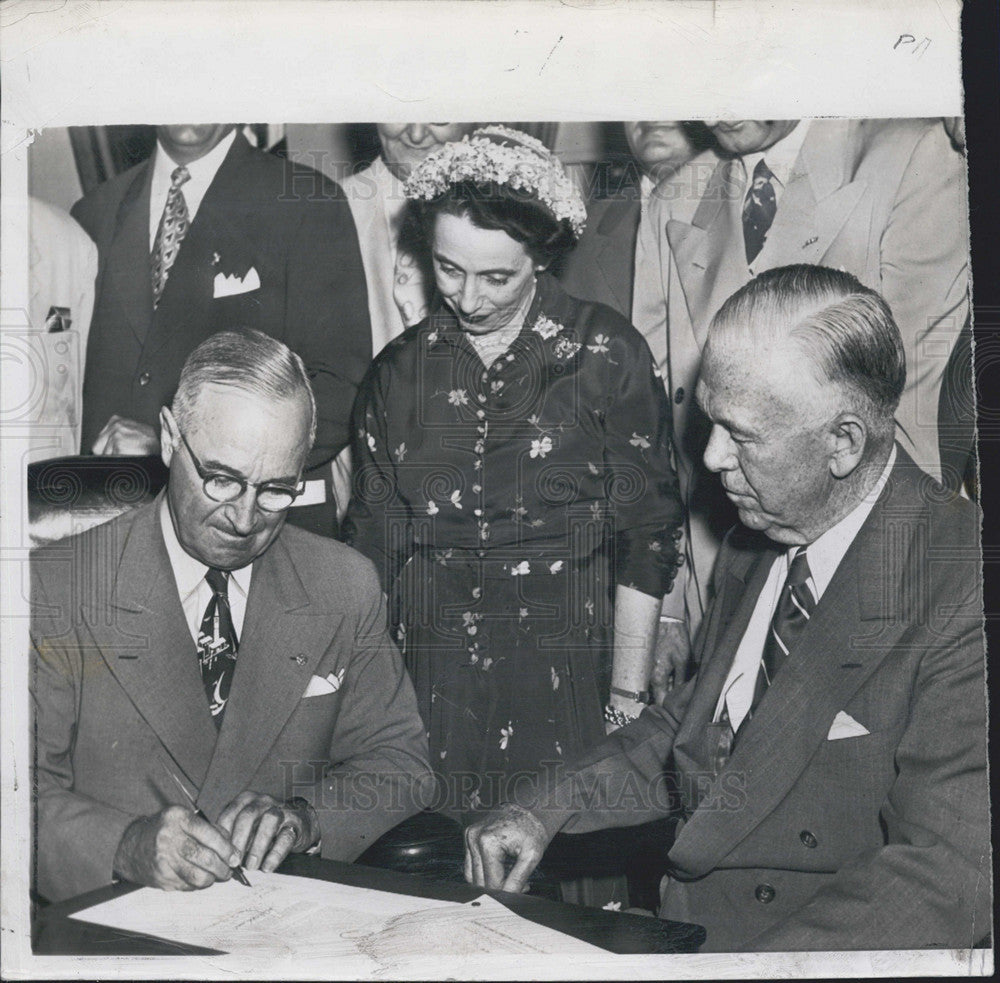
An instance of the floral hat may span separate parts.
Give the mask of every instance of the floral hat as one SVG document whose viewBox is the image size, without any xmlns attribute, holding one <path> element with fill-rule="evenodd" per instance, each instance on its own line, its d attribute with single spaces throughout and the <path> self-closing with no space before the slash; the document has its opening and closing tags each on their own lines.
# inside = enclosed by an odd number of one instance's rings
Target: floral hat
<svg viewBox="0 0 1000 983">
<path fill-rule="evenodd" d="M 498 125 L 491 125 L 478 129 L 459 142 L 450 142 L 428 154 L 413 170 L 405 185 L 405 193 L 409 199 L 432 200 L 447 191 L 450 186 L 463 181 L 500 184 L 531 193 L 551 211 L 557 220 L 567 220 L 576 236 L 580 236 L 586 224 L 586 210 L 581 194 L 567 175 L 561 163 L 542 142 L 524 132 Z"/>
</svg>

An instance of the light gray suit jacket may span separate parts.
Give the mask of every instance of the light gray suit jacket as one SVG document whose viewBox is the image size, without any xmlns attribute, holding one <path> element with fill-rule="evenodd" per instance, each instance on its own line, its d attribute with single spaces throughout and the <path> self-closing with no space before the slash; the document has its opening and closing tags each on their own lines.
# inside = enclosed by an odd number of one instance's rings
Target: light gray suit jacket
<svg viewBox="0 0 1000 983">
<path fill-rule="evenodd" d="M 251 789 L 283 799 L 299 795 L 311 801 L 319 816 L 324 857 L 351 861 L 383 833 L 419 809 L 423 782 L 429 781 L 426 740 L 410 681 L 385 630 L 384 600 L 372 565 L 348 547 L 287 526 L 254 566 L 233 686 L 220 732 L 209 713 L 191 636 L 182 610 L 156 512 L 158 500 L 109 523 L 36 552 L 32 559 L 32 693 L 36 794 L 36 888 L 52 902 L 110 883 L 117 844 L 131 820 L 186 801 L 168 774 L 173 771 L 197 796 L 198 805 L 212 821 L 240 791 Z M 312 676 L 340 678 L 337 690 L 304 698 Z"/>
</svg>

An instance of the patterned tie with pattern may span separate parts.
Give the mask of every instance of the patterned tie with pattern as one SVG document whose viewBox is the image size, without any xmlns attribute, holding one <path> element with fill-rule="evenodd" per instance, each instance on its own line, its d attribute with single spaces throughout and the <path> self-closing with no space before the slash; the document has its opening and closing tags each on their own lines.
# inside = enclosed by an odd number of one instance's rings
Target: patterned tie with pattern
<svg viewBox="0 0 1000 983">
<path fill-rule="evenodd" d="M 222 718 L 229 695 L 238 647 L 238 641 L 232 619 L 227 590 L 228 573 L 210 568 L 204 577 L 214 593 L 207 606 L 198 635 L 197 648 L 203 683 L 208 698 L 211 714 L 217 727 L 221 727 Z"/>
<path fill-rule="evenodd" d="M 151 269 L 153 300 L 154 310 L 158 305 L 166 283 L 169 271 L 176 259 L 183 239 L 187 232 L 190 224 L 187 206 L 181 186 L 190 179 L 190 174 L 186 166 L 180 165 L 171 174 L 171 185 L 156 234 L 151 255 Z"/>
<path fill-rule="evenodd" d="M 774 176 L 762 158 L 756 165 L 745 199 L 742 215 L 747 263 L 752 263 L 761 250 L 776 213 L 776 197 L 772 180 Z"/>
</svg>

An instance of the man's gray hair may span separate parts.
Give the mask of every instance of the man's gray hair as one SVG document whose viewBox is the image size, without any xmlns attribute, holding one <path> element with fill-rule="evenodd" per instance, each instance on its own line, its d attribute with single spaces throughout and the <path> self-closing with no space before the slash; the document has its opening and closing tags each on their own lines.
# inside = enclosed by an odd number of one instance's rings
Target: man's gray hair
<svg viewBox="0 0 1000 983">
<path fill-rule="evenodd" d="M 890 438 L 894 430 L 894 415 L 906 383 L 905 350 L 901 334 L 884 299 L 849 273 L 820 266 L 802 264 L 783 267 L 763 272 L 730 297 L 717 312 L 709 328 L 710 343 L 713 336 L 739 333 L 741 340 L 751 339 L 754 346 L 770 346 L 784 338 L 791 338 L 812 361 L 822 378 L 842 386 L 876 438 Z"/>
<path fill-rule="evenodd" d="M 230 387 L 275 401 L 285 401 L 301 396 L 306 398 L 310 407 L 309 448 L 314 443 L 317 415 L 314 395 L 303 360 L 283 343 L 258 330 L 247 329 L 235 331 L 221 331 L 209 337 L 194 349 L 185 361 L 171 406 L 172 412 L 183 432 L 194 426 L 194 415 L 198 396 L 204 386 L 211 384 Z"/>
</svg>

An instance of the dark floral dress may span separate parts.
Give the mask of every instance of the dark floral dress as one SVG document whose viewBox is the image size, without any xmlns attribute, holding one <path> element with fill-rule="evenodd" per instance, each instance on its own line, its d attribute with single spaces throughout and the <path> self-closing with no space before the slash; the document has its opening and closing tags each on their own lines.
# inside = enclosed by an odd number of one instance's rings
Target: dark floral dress
<svg viewBox="0 0 1000 983">
<path fill-rule="evenodd" d="M 347 540 L 375 562 L 390 597 L 394 631 L 416 689 L 420 710 L 428 729 L 433 767 L 444 779 L 435 807 L 456 816 L 495 805 L 519 774 L 570 760 L 605 734 L 602 716 L 610 675 L 614 585 L 623 584 L 659 598 L 670 589 L 676 574 L 681 508 L 669 456 L 670 410 L 645 340 L 621 316 L 604 306 L 575 300 L 548 276 L 542 276 L 523 328 L 508 350 L 488 369 L 444 306 L 391 343 L 375 360 L 355 403 L 355 490 L 345 523 Z"/>
</svg>

